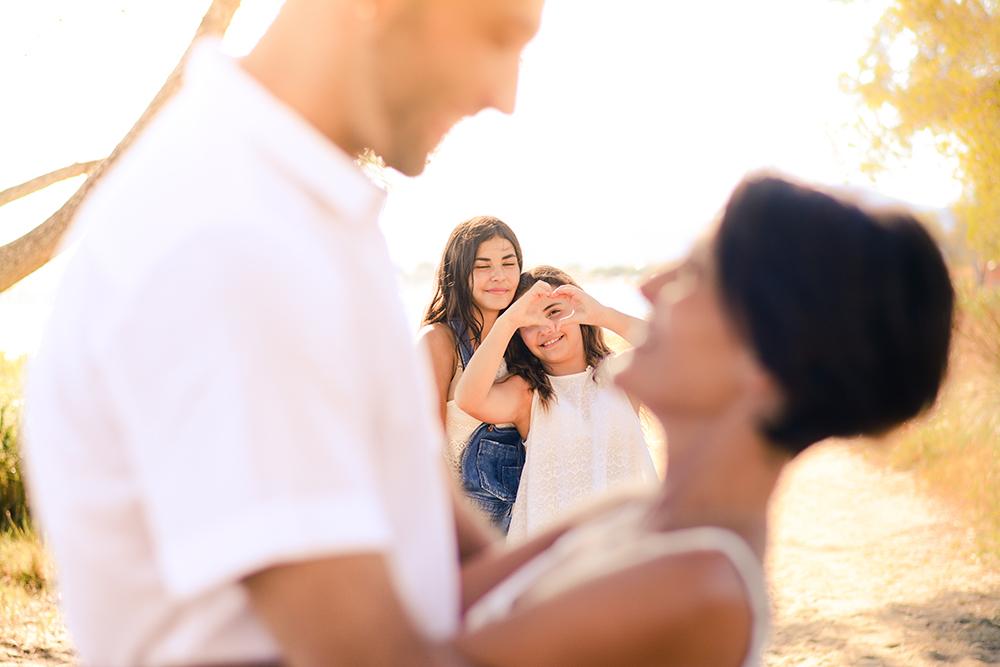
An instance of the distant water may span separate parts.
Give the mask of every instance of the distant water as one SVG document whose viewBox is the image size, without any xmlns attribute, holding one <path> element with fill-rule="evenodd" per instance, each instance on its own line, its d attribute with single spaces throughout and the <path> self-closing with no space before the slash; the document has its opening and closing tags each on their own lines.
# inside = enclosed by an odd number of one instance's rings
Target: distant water
<svg viewBox="0 0 1000 667">
<path fill-rule="evenodd" d="M 0 296 L 0 352 L 13 356 L 31 353 L 37 346 L 47 317 L 54 288 L 40 293 L 29 293 L 16 287 Z M 630 315 L 644 318 L 648 313 L 647 304 L 639 293 L 636 281 L 624 278 L 596 278 L 580 280 L 582 287 L 600 301 Z M 428 277 L 400 276 L 401 293 L 408 320 L 416 332 L 432 293 L 432 280 Z"/>
<path fill-rule="evenodd" d="M 592 280 L 580 280 L 581 287 L 602 303 L 632 316 L 644 318 L 650 313 L 648 305 L 638 290 L 638 283 L 632 280 L 621 278 L 596 278 Z M 409 321 L 417 329 L 431 298 L 433 284 L 431 279 L 421 278 L 402 277 L 400 282 L 403 301 Z"/>
</svg>

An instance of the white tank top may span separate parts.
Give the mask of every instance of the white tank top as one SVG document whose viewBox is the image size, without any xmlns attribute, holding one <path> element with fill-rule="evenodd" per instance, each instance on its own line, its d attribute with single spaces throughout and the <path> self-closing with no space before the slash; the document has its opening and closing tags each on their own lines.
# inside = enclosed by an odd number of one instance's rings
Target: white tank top
<svg viewBox="0 0 1000 667">
<path fill-rule="evenodd" d="M 550 547 L 526 563 L 485 595 L 470 608 L 465 619 L 466 628 L 474 630 L 507 617 L 515 605 L 528 605 L 542 602 L 587 581 L 640 565 L 661 557 L 696 552 L 718 552 L 728 559 L 742 580 L 751 614 L 751 636 L 742 667 L 759 667 L 769 631 L 770 611 L 762 565 L 748 544 L 735 532 L 718 527 L 704 526 L 668 532 L 654 532 L 643 527 L 641 522 L 648 508 L 648 501 L 633 501 L 615 509 L 566 533 Z"/>
<path fill-rule="evenodd" d="M 597 368 L 566 376 L 549 376 L 555 395 L 549 406 L 543 407 L 536 391 L 533 398 L 529 432 L 525 442 L 526 459 L 512 515 L 508 541 L 520 541 L 546 528 L 580 506 L 608 492 L 643 484 L 652 485 L 658 481 L 637 414 L 625 392 L 614 385 L 605 360 Z"/>
</svg>

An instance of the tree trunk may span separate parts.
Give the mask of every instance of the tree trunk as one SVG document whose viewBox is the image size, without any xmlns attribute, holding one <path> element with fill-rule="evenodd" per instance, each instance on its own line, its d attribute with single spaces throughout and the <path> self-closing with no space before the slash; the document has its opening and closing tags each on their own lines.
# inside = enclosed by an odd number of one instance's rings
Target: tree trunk
<svg viewBox="0 0 1000 667">
<path fill-rule="evenodd" d="M 203 36 L 224 34 L 240 4 L 240 0 L 213 0 L 184 55 L 142 115 L 108 157 L 91 168 L 89 177 L 61 208 L 36 228 L 12 242 L 0 247 L 0 293 L 42 266 L 53 257 L 62 237 L 79 206 L 108 169 L 129 146 L 179 86 L 184 63 L 195 41 Z M 75 165 L 35 179 L 0 193 L 0 205 L 26 195 L 47 185 L 72 176 L 53 177 L 61 172 L 70 172 Z M 55 178 L 44 185 L 37 185 L 47 178 Z M 12 193 L 8 199 L 2 199 Z"/>
</svg>

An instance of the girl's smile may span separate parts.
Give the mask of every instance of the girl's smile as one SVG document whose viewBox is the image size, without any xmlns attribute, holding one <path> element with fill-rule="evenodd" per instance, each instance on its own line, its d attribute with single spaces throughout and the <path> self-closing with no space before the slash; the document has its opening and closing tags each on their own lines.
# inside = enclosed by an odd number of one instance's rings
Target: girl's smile
<svg viewBox="0 0 1000 667">
<path fill-rule="evenodd" d="M 559 333 L 554 337 L 549 339 L 539 344 L 539 347 L 546 349 L 550 348 L 556 345 L 566 338 L 564 333 Z"/>
</svg>

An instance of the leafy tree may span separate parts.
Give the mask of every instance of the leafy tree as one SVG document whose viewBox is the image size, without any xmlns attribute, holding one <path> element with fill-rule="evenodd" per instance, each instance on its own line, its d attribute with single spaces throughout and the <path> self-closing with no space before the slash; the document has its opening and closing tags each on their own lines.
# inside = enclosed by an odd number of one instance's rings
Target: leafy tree
<svg viewBox="0 0 1000 667">
<path fill-rule="evenodd" d="M 867 52 L 861 59 L 859 72 L 849 84 L 875 113 L 878 122 L 868 127 L 871 160 L 876 169 L 891 159 L 909 156 L 915 136 L 929 130 L 941 154 L 956 158 L 964 193 L 954 212 L 967 233 L 971 244 L 984 260 L 1000 259 L 1000 0 L 894 0 L 877 24 Z"/>
</svg>

